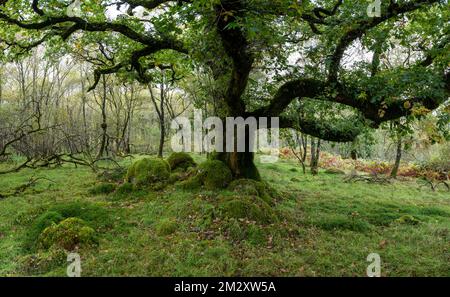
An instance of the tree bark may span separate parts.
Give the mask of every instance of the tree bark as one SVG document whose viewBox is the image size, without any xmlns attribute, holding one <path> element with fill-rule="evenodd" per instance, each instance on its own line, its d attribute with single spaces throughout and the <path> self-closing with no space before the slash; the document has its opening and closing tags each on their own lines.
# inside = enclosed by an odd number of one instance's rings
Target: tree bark
<svg viewBox="0 0 450 297">
<path fill-rule="evenodd" d="M 317 142 L 315 142 L 314 138 L 311 137 L 311 157 L 310 166 L 311 174 L 313 175 L 317 175 L 318 173 L 318 166 L 320 154 L 320 146 L 321 144 L 320 139 L 317 139 Z"/>
<path fill-rule="evenodd" d="M 400 165 L 400 163 L 402 155 L 402 140 L 400 136 L 398 136 L 397 147 L 395 163 L 391 172 L 390 175 L 392 178 L 396 178 L 397 176 Z"/>
<path fill-rule="evenodd" d="M 227 127 L 224 127 L 224 148 L 223 152 L 217 154 L 217 159 L 225 163 L 230 169 L 232 173 L 234 179 L 246 179 L 261 180 L 261 177 L 257 168 L 254 162 L 254 152 L 251 152 L 250 147 L 250 137 L 255 137 L 255 135 L 249 135 L 249 128 L 250 127 L 246 126 L 245 137 L 245 152 L 237 152 L 237 137 L 234 137 L 234 152 L 226 152 L 226 131 Z M 234 132 L 237 132 L 236 126 L 234 128 Z"/>
<path fill-rule="evenodd" d="M 102 102 L 101 106 L 102 120 L 101 129 L 102 127 L 102 138 L 100 148 L 97 157 L 97 159 L 99 159 L 103 156 L 106 149 L 107 143 L 107 126 L 106 105 L 106 99 L 107 95 L 106 88 L 106 80 L 104 74 L 102 77 L 103 87 Z"/>
</svg>

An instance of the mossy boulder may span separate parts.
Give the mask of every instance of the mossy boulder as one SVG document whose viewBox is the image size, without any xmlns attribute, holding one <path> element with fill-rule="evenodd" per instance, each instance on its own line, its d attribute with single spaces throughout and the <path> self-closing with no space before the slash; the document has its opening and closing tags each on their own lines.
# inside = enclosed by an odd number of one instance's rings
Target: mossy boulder
<svg viewBox="0 0 450 297">
<path fill-rule="evenodd" d="M 170 176 L 168 181 L 170 184 L 174 184 L 178 182 L 183 180 L 184 178 L 184 174 L 180 172 L 172 172 Z"/>
<path fill-rule="evenodd" d="M 91 203 L 84 201 L 73 201 L 69 202 L 61 203 L 55 205 L 51 207 L 48 211 L 53 211 L 61 214 L 64 219 L 74 217 L 79 218 L 85 221 L 96 230 L 102 229 L 103 230 L 108 228 L 112 226 L 113 222 L 111 215 L 111 210 L 109 210 L 105 207 L 106 203 Z"/>
<path fill-rule="evenodd" d="M 198 170 L 197 176 L 196 176 L 201 184 L 205 186 L 205 188 L 212 190 L 216 189 L 225 188 L 232 180 L 232 175 L 231 171 L 226 164 L 218 160 L 209 160 L 199 165 Z"/>
<path fill-rule="evenodd" d="M 244 195 L 252 195 L 260 197 L 263 200 L 270 205 L 273 205 L 274 191 L 269 185 L 264 182 L 254 180 L 250 179 L 238 179 L 233 181 L 229 184 L 228 189 L 239 194 Z"/>
<path fill-rule="evenodd" d="M 54 246 L 60 247 L 69 251 L 78 246 L 90 246 L 96 244 L 97 242 L 95 230 L 87 225 L 85 221 L 81 219 L 72 217 L 64 220 L 57 224 L 53 224 L 45 229 L 39 236 L 38 241 L 38 247 L 46 250 Z"/>
<path fill-rule="evenodd" d="M 194 190 L 199 188 L 203 185 L 202 181 L 199 177 L 195 175 L 187 179 L 182 181 L 179 184 L 180 187 L 185 190 Z"/>
<path fill-rule="evenodd" d="M 169 177 L 171 172 L 170 165 L 165 160 L 158 158 L 143 158 L 135 162 L 129 167 L 126 178 L 126 182 L 132 183 L 136 188 L 140 189 L 145 188 L 149 188 L 155 190 L 159 190 L 165 187 L 168 182 Z"/>
<path fill-rule="evenodd" d="M 30 227 L 25 241 L 26 248 L 30 249 L 35 247 L 36 240 L 42 232 L 45 229 L 53 224 L 57 224 L 65 218 L 58 212 L 54 211 L 49 211 L 40 215 Z"/>
<path fill-rule="evenodd" d="M 170 155 L 167 159 L 168 164 L 169 164 L 172 171 L 179 171 L 183 172 L 187 170 L 191 167 L 196 167 L 197 165 L 193 159 L 188 153 L 182 152 L 175 152 Z"/>
<path fill-rule="evenodd" d="M 234 196 L 221 197 L 219 203 L 219 207 L 221 212 L 223 216 L 229 218 L 242 219 L 246 219 L 260 223 L 273 223 L 278 221 L 278 218 L 275 212 L 269 204 L 259 197 L 255 195 L 236 195 Z"/>
</svg>

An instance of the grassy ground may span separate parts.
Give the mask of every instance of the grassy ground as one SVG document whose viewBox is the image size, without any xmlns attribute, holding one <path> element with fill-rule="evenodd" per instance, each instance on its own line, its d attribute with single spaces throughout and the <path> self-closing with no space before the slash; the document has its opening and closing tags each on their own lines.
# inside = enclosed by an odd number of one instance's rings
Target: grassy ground
<svg viewBox="0 0 450 297">
<path fill-rule="evenodd" d="M 390 185 L 380 185 L 361 183 L 343 183 L 341 175 L 322 173 L 318 176 L 303 175 L 295 163 L 283 161 L 276 164 L 258 164 L 262 175 L 280 194 L 274 207 L 280 219 L 279 223 L 266 225 L 246 220 L 226 220 L 213 216 L 218 192 L 202 190 L 187 191 L 173 185 L 160 192 L 140 192 L 118 197 L 104 194 L 94 195 L 88 191 L 96 183 L 94 174 L 86 168 L 41 169 L 0 176 L 0 193 L 4 193 L 28 181 L 32 176 L 45 177 L 51 180 L 40 180 L 37 185 L 21 194 L 0 200 L 0 275 L 65 275 L 67 263 L 60 261 L 36 264 L 34 259 L 39 259 L 39 252 L 25 247 L 29 230 L 39 215 L 53 207 L 77 201 L 86 207 L 85 217 L 93 205 L 102 210 L 97 228 L 99 244 L 95 247 L 80 250 L 83 276 L 365 276 L 367 264 L 366 257 L 371 253 L 379 253 L 382 259 L 382 276 L 450 276 L 450 193 L 442 191 L 433 192 L 429 189 L 419 187 L 415 181 L 396 182 Z M 398 222 L 405 215 L 411 216 L 420 222 Z"/>
</svg>

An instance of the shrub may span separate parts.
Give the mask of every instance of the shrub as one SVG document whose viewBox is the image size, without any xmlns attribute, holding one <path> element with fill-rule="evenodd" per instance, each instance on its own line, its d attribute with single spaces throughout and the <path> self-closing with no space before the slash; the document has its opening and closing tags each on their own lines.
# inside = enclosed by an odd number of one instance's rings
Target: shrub
<svg viewBox="0 0 450 297">
<path fill-rule="evenodd" d="M 131 183 L 137 188 L 149 188 L 155 190 L 159 190 L 165 187 L 167 183 L 170 176 L 170 165 L 164 160 L 157 158 L 144 158 L 135 162 L 129 167 L 126 178 L 126 181 Z"/>
<path fill-rule="evenodd" d="M 169 235 L 173 233 L 177 230 L 178 225 L 175 219 L 163 219 L 157 223 L 156 226 L 156 233 L 161 236 L 164 236 Z"/>
<path fill-rule="evenodd" d="M 222 213 L 225 217 L 239 219 L 246 219 L 262 223 L 270 223 L 278 221 L 275 211 L 263 200 L 257 196 L 233 196 L 229 197 L 224 197 L 220 199 L 220 209 Z"/>
<path fill-rule="evenodd" d="M 53 246 L 64 248 L 66 250 L 72 250 L 78 246 L 89 246 L 97 243 L 94 229 L 88 226 L 84 220 L 77 218 L 69 218 L 62 221 L 58 224 L 53 224 L 45 229 L 39 236 L 38 241 L 38 248 L 48 249 Z"/>
<path fill-rule="evenodd" d="M 103 183 L 96 185 L 89 190 L 89 193 L 93 195 L 109 194 L 115 191 L 117 186 L 116 184 L 108 183 Z"/>
<path fill-rule="evenodd" d="M 195 161 L 193 159 L 188 153 L 182 152 L 175 152 L 177 153 L 173 153 L 168 157 L 167 161 L 172 171 L 178 170 L 185 171 L 189 168 L 191 167 L 195 167 L 196 165 Z"/>
</svg>

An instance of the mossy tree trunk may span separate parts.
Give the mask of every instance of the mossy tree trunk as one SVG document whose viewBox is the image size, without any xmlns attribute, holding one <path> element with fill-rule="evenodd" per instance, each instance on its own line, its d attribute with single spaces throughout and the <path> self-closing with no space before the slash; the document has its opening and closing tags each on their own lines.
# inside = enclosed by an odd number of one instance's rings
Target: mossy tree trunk
<svg viewBox="0 0 450 297">
<path fill-rule="evenodd" d="M 320 154 L 320 148 L 321 142 L 320 144 L 320 139 L 317 139 L 317 143 L 313 137 L 311 137 L 311 157 L 310 166 L 311 174 L 313 175 L 317 175 L 318 173 L 318 166 Z"/>
<path fill-rule="evenodd" d="M 226 142 L 226 131 L 224 131 L 224 152 L 220 153 L 216 155 L 218 159 L 226 164 L 230 169 L 233 175 L 233 179 L 240 179 L 244 178 L 248 179 L 261 180 L 259 172 L 254 162 L 255 153 L 251 150 L 250 146 L 251 140 L 250 142 L 251 137 L 255 137 L 255 135 L 250 135 L 248 126 L 246 126 L 245 131 L 245 152 L 238 152 L 237 147 L 237 138 L 236 136 L 239 131 L 235 128 L 234 129 L 235 134 L 234 141 L 234 151 L 230 152 L 226 150 L 227 145 Z"/>
<path fill-rule="evenodd" d="M 261 180 L 259 172 L 254 162 L 254 152 L 225 152 L 218 155 L 218 159 L 226 163 L 231 170 L 233 175 L 233 179 L 239 179 L 244 178 L 248 179 Z"/>
<path fill-rule="evenodd" d="M 401 136 L 398 136 L 397 145 L 396 158 L 395 163 L 392 170 L 390 174 L 391 177 L 395 179 L 397 176 L 400 165 L 401 158 L 402 156 L 402 141 Z"/>
</svg>

